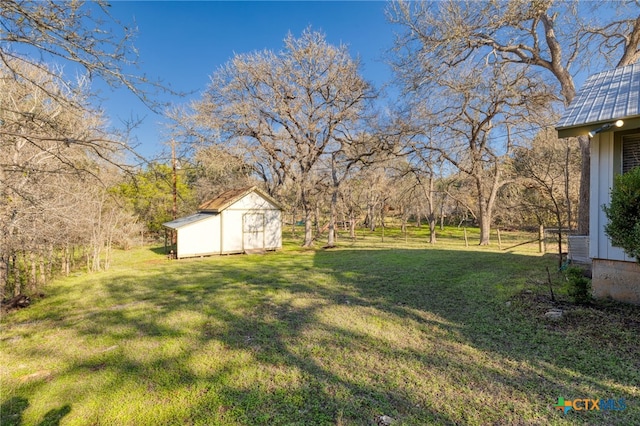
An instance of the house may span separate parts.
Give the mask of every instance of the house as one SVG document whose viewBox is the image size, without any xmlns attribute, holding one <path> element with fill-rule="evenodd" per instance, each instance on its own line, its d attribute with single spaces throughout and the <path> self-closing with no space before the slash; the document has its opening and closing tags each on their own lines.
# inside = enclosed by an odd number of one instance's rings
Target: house
<svg viewBox="0 0 640 426">
<path fill-rule="evenodd" d="M 282 206 L 266 193 L 254 186 L 227 191 L 215 198 L 200 205 L 197 213 L 162 224 L 164 227 L 177 232 L 177 242 L 173 249 L 175 257 L 181 258 L 223 254 L 258 252 L 280 249 L 282 245 Z"/>
<path fill-rule="evenodd" d="M 586 136 L 590 138 L 591 155 L 590 172 L 590 215 L 588 252 L 592 262 L 592 288 L 594 297 L 601 298 L 609 297 L 621 301 L 640 304 L 640 265 L 633 259 L 627 256 L 621 248 L 612 246 L 610 240 L 603 231 L 608 219 L 601 207 L 610 203 L 610 193 L 615 176 L 640 165 L 640 64 L 634 64 L 596 74 L 589 77 L 561 119 L 556 128 L 559 137 Z"/>
</svg>

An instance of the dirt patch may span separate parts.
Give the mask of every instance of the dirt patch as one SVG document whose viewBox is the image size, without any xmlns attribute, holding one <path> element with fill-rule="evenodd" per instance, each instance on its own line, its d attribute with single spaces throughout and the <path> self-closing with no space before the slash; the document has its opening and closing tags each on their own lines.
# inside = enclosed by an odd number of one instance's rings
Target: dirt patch
<svg viewBox="0 0 640 426">
<path fill-rule="evenodd" d="M 25 383 L 33 381 L 42 380 L 48 381 L 52 378 L 53 374 L 51 371 L 47 370 L 42 370 L 35 372 L 21 378 L 21 382 Z"/>
</svg>

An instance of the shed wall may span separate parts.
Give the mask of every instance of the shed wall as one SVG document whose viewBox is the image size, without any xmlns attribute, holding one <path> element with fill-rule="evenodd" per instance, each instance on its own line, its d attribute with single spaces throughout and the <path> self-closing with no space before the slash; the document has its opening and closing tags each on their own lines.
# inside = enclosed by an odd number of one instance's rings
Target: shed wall
<svg viewBox="0 0 640 426">
<path fill-rule="evenodd" d="M 222 222 L 221 241 L 222 248 L 221 253 L 227 254 L 234 253 L 241 253 L 246 250 L 255 249 L 274 250 L 282 247 L 281 210 L 256 193 L 250 193 L 226 208 L 220 214 Z M 245 232 L 245 218 L 253 223 L 260 214 L 264 219 L 263 229 L 250 235 Z"/>
<path fill-rule="evenodd" d="M 183 227 L 178 230 L 177 247 L 177 254 L 178 258 L 208 255 L 220 252 L 219 238 L 220 230 L 220 221 L 219 216 L 213 216 L 212 218 L 191 224 Z"/>
<path fill-rule="evenodd" d="M 221 228 L 221 253 L 225 254 L 234 253 L 243 253 L 242 236 L 242 216 L 243 210 L 232 210 L 230 207 L 221 212 L 221 217 L 222 221 Z"/>
</svg>

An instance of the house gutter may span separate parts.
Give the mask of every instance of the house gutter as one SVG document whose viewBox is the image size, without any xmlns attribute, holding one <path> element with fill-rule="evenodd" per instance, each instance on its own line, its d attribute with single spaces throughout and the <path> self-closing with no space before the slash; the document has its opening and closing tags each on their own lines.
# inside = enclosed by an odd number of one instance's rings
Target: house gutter
<svg viewBox="0 0 640 426">
<path fill-rule="evenodd" d="M 568 127 L 556 127 L 558 134 L 558 138 L 563 138 L 584 136 L 588 136 L 589 131 L 616 120 L 610 119 L 591 123 Z M 624 120 L 623 127 L 617 127 L 611 129 L 617 131 L 632 129 L 640 127 L 640 116 L 636 116 L 634 117 L 619 117 Z"/>
</svg>

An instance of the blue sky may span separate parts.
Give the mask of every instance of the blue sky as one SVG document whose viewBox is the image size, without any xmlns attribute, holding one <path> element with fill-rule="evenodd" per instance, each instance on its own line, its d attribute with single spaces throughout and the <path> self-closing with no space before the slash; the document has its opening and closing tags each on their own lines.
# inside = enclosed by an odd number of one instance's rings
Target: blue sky
<svg viewBox="0 0 640 426">
<path fill-rule="evenodd" d="M 194 92 L 184 98 L 165 96 L 161 100 L 181 104 L 198 97 L 208 84 L 210 76 L 236 53 L 244 53 L 263 49 L 280 50 L 288 32 L 298 37 L 306 27 L 322 31 L 330 44 L 347 44 L 353 57 L 360 57 L 362 76 L 378 88 L 391 80 L 391 71 L 381 58 L 393 42 L 393 27 L 387 23 L 384 14 L 386 2 L 342 1 L 315 2 L 299 1 L 278 2 L 216 1 L 185 2 L 181 1 L 114 1 L 110 9 L 111 14 L 124 24 L 130 25 L 135 21 L 139 31 L 134 43 L 140 53 L 137 72 L 159 80 L 179 92 Z M 133 117 L 145 118 L 143 124 L 134 132 L 138 145 L 137 152 L 150 158 L 166 149 L 161 116 L 153 113 L 125 89 L 114 92 L 102 89 L 103 106 L 113 125 Z"/>
</svg>

